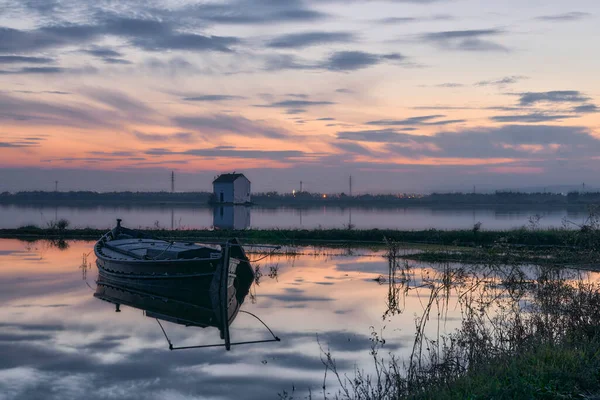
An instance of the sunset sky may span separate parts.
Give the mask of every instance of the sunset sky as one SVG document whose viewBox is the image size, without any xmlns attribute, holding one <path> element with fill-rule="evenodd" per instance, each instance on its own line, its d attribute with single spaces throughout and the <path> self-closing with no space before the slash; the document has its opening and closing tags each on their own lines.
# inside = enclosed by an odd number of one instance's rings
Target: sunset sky
<svg viewBox="0 0 600 400">
<path fill-rule="evenodd" d="M 168 190 L 171 169 L 177 172 L 177 190 L 210 190 L 210 181 L 218 172 L 242 171 L 253 181 L 253 191 L 298 189 L 300 179 L 306 190 L 332 192 L 347 191 L 348 176 L 353 175 L 356 192 L 393 192 L 471 189 L 475 185 L 483 190 L 586 184 L 600 187 L 600 55 L 596 38 L 600 37 L 600 5 L 597 0 L 388 0 L 238 0 L 218 1 L 0 0 L 0 190 L 53 189 L 57 179 L 61 190 Z"/>
</svg>

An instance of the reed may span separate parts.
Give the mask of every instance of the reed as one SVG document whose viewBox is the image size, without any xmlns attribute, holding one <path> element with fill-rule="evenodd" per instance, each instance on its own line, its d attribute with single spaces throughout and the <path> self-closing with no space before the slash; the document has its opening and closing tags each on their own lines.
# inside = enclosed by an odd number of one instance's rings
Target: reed
<svg viewBox="0 0 600 400">
<path fill-rule="evenodd" d="M 600 284 L 589 281 L 587 273 L 550 266 L 525 266 L 495 262 L 493 256 L 483 265 L 461 265 L 437 262 L 421 273 L 406 260 L 397 244 L 390 241 L 388 249 L 389 274 L 377 281 L 388 286 L 387 309 L 382 318 L 387 319 L 404 312 L 404 300 L 408 294 L 418 291 L 420 297 L 425 300 L 422 314 L 415 319 L 415 334 L 411 356 L 402 360 L 392 354 L 384 355 L 386 339 L 382 333 L 372 334 L 371 352 L 373 365 L 369 373 L 358 367 L 352 376 L 344 374 L 337 369 L 334 354 L 322 348 L 322 361 L 325 368 L 323 395 L 324 399 L 509 399 L 520 398 L 543 399 L 573 399 L 598 398 L 600 391 Z M 431 324 L 443 325 L 449 309 L 456 306 L 460 308 L 463 318 L 460 328 L 447 334 L 426 335 L 441 329 L 425 329 Z"/>
</svg>

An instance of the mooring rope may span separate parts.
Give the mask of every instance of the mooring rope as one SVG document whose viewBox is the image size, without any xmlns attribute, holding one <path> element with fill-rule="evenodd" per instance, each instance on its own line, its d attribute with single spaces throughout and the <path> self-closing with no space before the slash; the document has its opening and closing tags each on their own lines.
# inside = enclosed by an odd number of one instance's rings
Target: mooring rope
<svg viewBox="0 0 600 400">
<path fill-rule="evenodd" d="M 275 340 L 280 341 L 280 338 L 276 336 L 270 328 L 258 317 L 254 314 L 247 311 L 241 310 L 239 310 L 239 312 L 248 314 L 254 317 L 262 323 L 267 329 L 271 334 Z"/>
<path fill-rule="evenodd" d="M 250 315 L 254 317 L 263 324 L 270 333 L 272 335 L 273 339 L 251 341 L 238 342 L 234 343 L 230 343 L 230 345 L 257 344 L 260 343 L 276 342 L 280 342 L 282 340 L 277 336 L 273 332 L 266 324 L 266 323 L 254 314 L 243 310 L 239 310 L 239 312 L 245 313 Z M 156 320 L 160 327 L 167 341 L 169 346 L 169 350 L 175 350 L 196 349 L 200 348 L 221 347 L 225 346 L 225 344 L 215 344 L 192 346 L 178 347 L 174 347 L 160 321 L 156 317 Z"/>
</svg>

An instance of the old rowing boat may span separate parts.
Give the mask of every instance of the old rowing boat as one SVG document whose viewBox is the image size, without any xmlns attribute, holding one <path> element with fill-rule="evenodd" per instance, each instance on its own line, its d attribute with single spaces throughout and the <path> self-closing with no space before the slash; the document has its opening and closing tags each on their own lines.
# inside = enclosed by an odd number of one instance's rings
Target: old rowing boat
<svg viewBox="0 0 600 400">
<path fill-rule="evenodd" d="M 229 328 L 250 289 L 254 276 L 250 263 L 242 247 L 235 238 L 218 245 L 201 245 L 192 243 L 172 242 L 150 237 L 142 232 L 122 227 L 121 220 L 117 220 L 117 226 L 102 237 L 94 246 L 99 274 L 95 297 L 117 305 L 117 311 L 121 304 L 144 310 L 151 317 L 189 326 L 208 327 L 218 327 L 228 350 L 230 345 Z"/>
</svg>

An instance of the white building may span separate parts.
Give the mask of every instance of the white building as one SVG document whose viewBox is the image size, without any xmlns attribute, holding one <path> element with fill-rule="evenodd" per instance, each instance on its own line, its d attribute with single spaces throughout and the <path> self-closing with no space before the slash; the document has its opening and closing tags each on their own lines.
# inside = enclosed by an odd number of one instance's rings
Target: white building
<svg viewBox="0 0 600 400">
<path fill-rule="evenodd" d="M 251 183 L 242 173 L 223 174 L 217 177 L 213 182 L 213 188 L 214 202 L 220 204 L 243 204 L 250 203 Z"/>
</svg>

